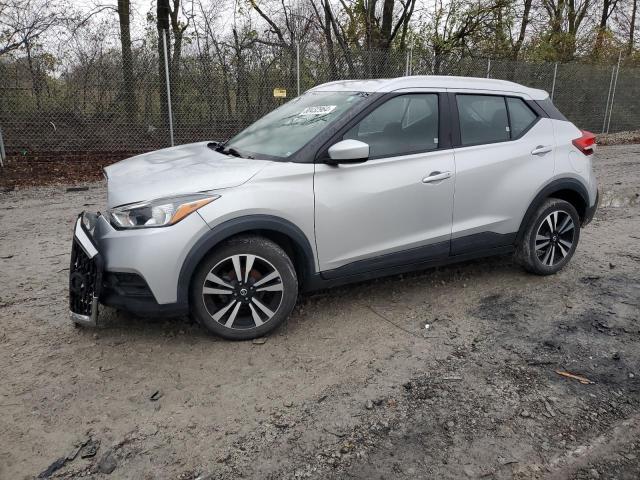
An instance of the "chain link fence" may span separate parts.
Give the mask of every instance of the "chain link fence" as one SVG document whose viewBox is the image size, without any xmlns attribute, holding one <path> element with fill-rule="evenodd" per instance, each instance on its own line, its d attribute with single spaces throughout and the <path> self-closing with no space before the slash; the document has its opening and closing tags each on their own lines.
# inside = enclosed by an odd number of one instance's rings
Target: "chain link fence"
<svg viewBox="0 0 640 480">
<path fill-rule="evenodd" d="M 73 65 L 51 67 L 23 58 L 0 58 L 0 127 L 7 156 L 46 160 L 107 154 L 120 158 L 136 153 L 188 142 L 226 139 L 287 100 L 318 84 L 336 79 L 380 78 L 407 75 L 456 75 L 504 79 L 549 91 L 559 109 L 579 127 L 596 132 L 640 129 L 640 70 L 622 67 L 571 63 L 567 64 L 532 63 L 486 58 L 456 58 L 434 57 L 430 52 L 416 49 L 394 52 L 335 50 L 331 55 L 316 46 L 281 48 L 256 44 L 251 49 L 223 54 L 183 55 L 177 68 L 168 68 L 172 116 L 170 122 L 164 62 L 151 52 L 138 52 L 133 59 L 134 85 L 124 86 L 120 56 L 112 51 Z M 286 90 L 286 98 L 274 96 L 274 89 Z"/>
</svg>

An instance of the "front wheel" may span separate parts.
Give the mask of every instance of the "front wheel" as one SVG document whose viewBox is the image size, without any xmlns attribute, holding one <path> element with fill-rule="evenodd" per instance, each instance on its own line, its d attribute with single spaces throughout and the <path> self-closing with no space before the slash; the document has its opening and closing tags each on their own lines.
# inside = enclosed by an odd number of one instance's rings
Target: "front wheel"
<svg viewBox="0 0 640 480">
<path fill-rule="evenodd" d="M 228 339 L 243 340 L 257 338 L 273 330 L 289 316 L 297 300 L 298 284 L 294 267 L 288 255 L 275 243 L 265 238 L 256 236 L 243 236 L 231 240 L 215 250 L 202 261 L 191 282 L 190 295 L 192 314 L 213 333 Z"/>
<path fill-rule="evenodd" d="M 564 200 L 549 198 L 538 208 L 520 243 L 516 254 L 517 258 L 529 272 L 541 275 L 548 275 L 556 273 L 568 263 L 577 248 L 580 234 L 580 221 L 579 216 L 574 206 Z"/>
</svg>

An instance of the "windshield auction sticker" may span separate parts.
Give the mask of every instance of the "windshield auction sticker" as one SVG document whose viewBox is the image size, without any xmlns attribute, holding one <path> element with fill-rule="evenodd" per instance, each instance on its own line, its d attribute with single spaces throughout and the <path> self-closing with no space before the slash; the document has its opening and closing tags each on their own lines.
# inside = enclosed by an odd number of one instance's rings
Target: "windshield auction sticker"
<svg viewBox="0 0 640 480">
<path fill-rule="evenodd" d="M 326 105 L 324 106 L 314 106 L 308 107 L 304 109 L 298 114 L 299 116 L 322 115 L 326 115 L 332 112 L 336 107 L 336 105 Z"/>
</svg>

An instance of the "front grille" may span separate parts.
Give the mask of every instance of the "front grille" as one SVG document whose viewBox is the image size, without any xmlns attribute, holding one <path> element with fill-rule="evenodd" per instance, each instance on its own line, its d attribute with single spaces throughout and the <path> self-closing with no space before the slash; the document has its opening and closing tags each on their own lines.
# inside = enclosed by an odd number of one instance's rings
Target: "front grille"
<svg viewBox="0 0 640 480">
<path fill-rule="evenodd" d="M 90 260 L 76 239 L 72 243 L 69 283 L 69 290 L 70 310 L 75 313 L 91 317 L 93 298 L 99 296 L 99 286 L 101 283 L 102 270 L 100 266 L 99 255 Z"/>
</svg>

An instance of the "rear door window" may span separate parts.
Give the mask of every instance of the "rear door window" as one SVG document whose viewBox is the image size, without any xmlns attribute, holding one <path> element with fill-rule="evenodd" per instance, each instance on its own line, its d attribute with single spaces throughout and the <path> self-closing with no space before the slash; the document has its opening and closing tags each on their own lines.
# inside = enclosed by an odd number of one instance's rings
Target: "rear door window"
<svg viewBox="0 0 640 480">
<path fill-rule="evenodd" d="M 478 95 L 456 94 L 460 126 L 461 140 L 462 146 L 500 142 L 510 139 L 508 115 L 504 97 L 492 95 Z"/>
</svg>

